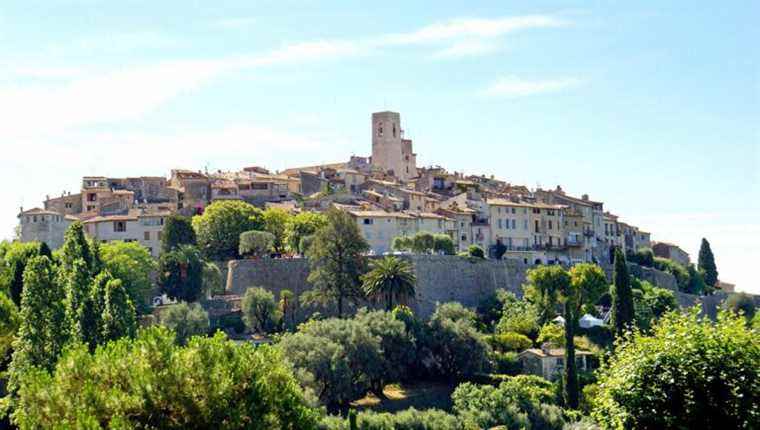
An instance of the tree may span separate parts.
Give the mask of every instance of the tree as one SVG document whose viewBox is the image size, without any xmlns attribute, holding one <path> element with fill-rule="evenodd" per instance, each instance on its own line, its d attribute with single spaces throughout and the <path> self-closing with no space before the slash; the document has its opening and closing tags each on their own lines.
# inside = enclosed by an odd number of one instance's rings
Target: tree
<svg viewBox="0 0 760 430">
<path fill-rule="evenodd" d="M 253 287 L 246 290 L 241 303 L 241 309 L 243 320 L 249 330 L 262 333 L 267 333 L 273 330 L 277 325 L 281 317 L 276 306 L 273 293 L 261 287 Z"/>
<path fill-rule="evenodd" d="M 412 237 L 411 242 L 411 248 L 412 252 L 422 254 L 430 253 L 434 250 L 435 242 L 435 238 L 433 234 L 428 232 L 418 232 Z"/>
<path fill-rule="evenodd" d="M 181 302 L 170 306 L 161 312 L 160 317 L 160 324 L 172 330 L 175 334 L 176 342 L 180 345 L 186 345 L 191 337 L 208 334 L 209 328 L 209 320 L 207 312 L 197 303 L 191 303 Z"/>
<path fill-rule="evenodd" d="M 756 429 L 760 412 L 760 379 L 757 374 L 760 361 L 760 343 L 756 333 L 746 327 L 744 319 L 726 312 L 720 313 L 716 322 L 699 317 L 699 308 L 695 307 L 686 313 L 670 312 L 655 324 L 652 335 L 634 332 L 631 337 L 618 344 L 614 352 L 598 372 L 598 394 L 594 402 L 593 416 L 604 429 L 634 428 L 639 429 L 689 428 L 712 429 Z"/>
<path fill-rule="evenodd" d="M 203 273 L 204 263 L 200 253 L 197 248 L 189 245 L 180 245 L 176 250 L 160 255 L 158 267 L 158 283 L 163 293 L 172 298 L 184 301 L 191 302 L 197 301 L 201 297 L 203 289 Z"/>
<path fill-rule="evenodd" d="M 344 301 L 358 298 L 362 296 L 360 276 L 364 273 L 366 265 L 364 254 L 370 249 L 368 244 L 361 234 L 355 221 L 349 214 L 334 208 L 327 211 L 327 224 L 315 234 L 314 242 L 307 252 L 311 270 L 307 281 L 315 286 L 315 292 L 324 297 L 337 302 L 338 317 L 343 316 Z"/>
<path fill-rule="evenodd" d="M 700 271 L 704 273 L 704 282 L 711 287 L 715 287 L 718 280 L 718 273 L 713 254 L 709 242 L 704 237 L 701 242 L 698 258 L 698 267 Z"/>
<path fill-rule="evenodd" d="M 564 423 L 562 410 L 555 404 L 554 387 L 552 383 L 540 377 L 532 375 L 518 375 L 507 378 L 496 387 L 489 385 L 478 385 L 470 383 L 460 384 L 452 394 L 453 409 L 465 423 L 464 428 L 477 428 L 488 429 L 493 428 L 562 430 Z"/>
<path fill-rule="evenodd" d="M 275 239 L 274 235 L 268 232 L 252 230 L 241 233 L 240 237 L 239 254 L 245 257 L 255 257 L 259 258 L 268 255 L 272 250 L 274 245 Z"/>
<path fill-rule="evenodd" d="M 527 283 L 523 285 L 524 294 L 525 298 L 535 306 L 539 314 L 538 324 L 542 325 L 555 317 L 559 296 L 570 284 L 570 274 L 560 266 L 556 265 L 549 266 L 541 266 L 528 270 L 527 275 Z"/>
<path fill-rule="evenodd" d="M 196 234 L 193 228 L 192 221 L 189 217 L 182 216 L 177 213 L 165 218 L 161 241 L 161 252 L 164 253 L 174 250 L 181 245 L 196 245 L 197 241 Z"/>
<path fill-rule="evenodd" d="M 209 262 L 205 262 L 203 266 L 202 279 L 203 290 L 209 298 L 215 295 L 223 295 L 226 289 L 221 270 L 215 263 Z"/>
<path fill-rule="evenodd" d="M 615 330 L 616 336 L 620 336 L 627 330 L 633 326 L 635 319 L 635 314 L 633 296 L 630 283 L 630 277 L 624 256 L 620 250 L 616 249 L 615 254 L 613 280 L 614 278 L 614 284 L 612 288 L 612 319 Z"/>
<path fill-rule="evenodd" d="M 143 330 L 135 339 L 123 338 L 91 353 L 82 346 L 72 347 L 63 355 L 52 373 L 35 369 L 23 375 L 12 420 L 20 428 L 112 428 L 217 429 L 228 430 L 244 428 L 256 430 L 279 429 L 316 429 L 319 412 L 309 406 L 289 367 L 283 363 L 285 359 L 274 347 L 233 343 L 220 333 L 212 338 L 193 338 L 187 346 L 176 346 L 173 333 L 159 326 Z"/>
<path fill-rule="evenodd" d="M 367 325 L 359 323 L 356 319 L 329 318 L 325 320 L 313 320 L 300 325 L 297 333 L 284 335 L 278 345 L 284 355 L 295 367 L 297 376 L 304 386 L 311 390 L 328 409 L 332 411 L 364 395 L 373 388 L 373 382 L 380 378 L 385 367 L 380 338 L 372 333 Z"/>
<path fill-rule="evenodd" d="M 405 322 L 395 317 L 394 313 L 385 311 L 369 311 L 365 308 L 361 308 L 354 318 L 357 323 L 367 328 L 371 334 L 379 338 L 380 342 L 380 350 L 382 357 L 378 367 L 372 368 L 376 371 L 369 375 L 370 389 L 381 397 L 383 388 L 386 384 L 401 381 L 405 379 L 418 358 L 417 351 L 416 339 L 406 326 Z"/>
<path fill-rule="evenodd" d="M 92 298 L 92 290 L 93 280 L 88 268 L 88 266 L 84 259 L 78 257 L 71 265 L 71 270 L 65 274 L 64 295 L 64 309 L 66 325 L 65 326 L 71 339 L 89 344 L 91 339 L 94 339 L 97 323 L 97 317 L 94 313 Z"/>
<path fill-rule="evenodd" d="M 467 377 L 481 371 L 487 366 L 490 349 L 483 335 L 475 327 L 476 317 L 475 313 L 465 308 L 459 303 L 453 302 L 438 305 L 429 322 L 429 334 L 427 338 L 427 348 L 431 350 L 432 371 L 439 376 L 453 378 Z"/>
<path fill-rule="evenodd" d="M 326 218 L 323 214 L 309 211 L 305 211 L 289 218 L 285 230 L 285 241 L 288 249 L 292 252 L 300 254 L 305 254 L 307 249 L 302 246 L 303 239 L 314 234 L 327 223 Z"/>
<path fill-rule="evenodd" d="M 8 269 L 8 289 L 10 297 L 16 306 L 20 306 L 23 287 L 23 275 L 28 261 L 32 258 L 40 255 L 40 244 L 36 242 L 23 243 L 19 242 L 14 242 L 6 245 L 3 254 L 3 261 Z"/>
<path fill-rule="evenodd" d="M 106 285 L 101 321 L 99 325 L 100 337 L 102 343 L 118 339 L 122 337 L 134 337 L 137 330 L 137 324 L 136 311 L 127 291 L 124 287 L 121 279 L 112 279 Z"/>
<path fill-rule="evenodd" d="M 275 253 L 280 253 L 284 252 L 286 244 L 286 232 L 291 216 L 288 212 L 280 208 L 268 208 L 262 213 L 263 230 L 271 234 L 273 238 L 273 242 L 272 246 Z"/>
<path fill-rule="evenodd" d="M 20 313 L 20 324 L 17 337 L 13 345 L 14 351 L 10 371 L 10 392 L 14 391 L 20 387 L 18 383 L 20 375 L 35 366 L 49 370 L 53 368 L 68 338 L 68 333 L 62 329 L 65 325 L 65 313 L 62 305 L 63 291 L 55 283 L 55 270 L 49 258 L 45 256 L 39 256 L 30 259 L 24 272 L 24 289 L 22 295 Z"/>
<path fill-rule="evenodd" d="M 727 298 L 723 304 L 724 308 L 736 314 L 742 313 L 749 324 L 752 320 L 756 312 L 756 307 L 752 296 L 746 293 L 732 293 Z"/>
<path fill-rule="evenodd" d="M 0 293 L 0 362 L 5 363 L 9 355 L 12 351 L 12 345 L 20 324 L 20 318 L 18 309 L 11 299 L 4 293 Z"/>
<path fill-rule="evenodd" d="M 531 337 L 535 337 L 539 329 L 539 313 L 535 305 L 525 300 L 519 300 L 513 295 L 507 296 L 503 306 L 502 315 L 496 327 L 496 333 L 504 333 L 513 332 L 522 334 Z"/>
<path fill-rule="evenodd" d="M 371 270 L 362 276 L 364 293 L 369 297 L 382 297 L 386 304 L 386 310 L 391 311 L 394 305 L 394 297 L 397 303 L 404 297 L 414 297 L 416 280 L 412 265 L 407 261 L 390 256 L 371 262 Z"/>
<path fill-rule="evenodd" d="M 234 200 L 223 200 L 214 202 L 205 209 L 203 215 L 193 217 L 192 223 L 196 233 L 199 248 L 205 257 L 212 260 L 223 260 L 239 258 L 239 242 L 241 233 L 252 230 L 259 230 L 263 229 L 262 211 L 245 202 Z"/>
<path fill-rule="evenodd" d="M 565 363 L 563 379 L 563 392 L 565 405 L 573 409 L 577 409 L 579 405 L 579 389 L 575 355 L 575 344 L 574 337 L 583 304 L 594 304 L 607 288 L 606 276 L 601 268 L 595 264 L 583 263 L 572 267 L 569 273 L 570 281 L 563 290 L 565 327 Z"/>
<path fill-rule="evenodd" d="M 689 280 L 687 288 L 685 292 L 690 294 L 701 295 L 705 294 L 706 290 L 707 290 L 705 281 L 701 272 L 697 270 L 693 264 L 688 264 L 687 269 Z"/>
<path fill-rule="evenodd" d="M 100 245 L 100 252 L 103 268 L 109 271 L 115 278 L 120 279 L 129 296 L 130 300 L 140 314 L 150 312 L 150 298 L 153 287 L 152 277 L 158 266 L 147 248 L 135 242 L 114 241 Z"/>
<path fill-rule="evenodd" d="M 475 258 L 483 259 L 485 258 L 485 254 L 484 249 L 477 245 L 470 245 L 467 252 L 469 256 Z"/>
<path fill-rule="evenodd" d="M 60 258 L 62 267 L 66 271 L 71 270 L 74 261 L 81 258 L 87 265 L 91 272 L 93 263 L 90 246 L 85 236 L 83 225 L 80 221 L 74 221 L 67 229 L 64 235 L 64 242 L 60 250 Z"/>
<path fill-rule="evenodd" d="M 295 294 L 291 291 L 287 289 L 282 289 L 279 294 L 278 309 L 281 316 L 282 328 L 289 330 L 295 326 L 296 322 L 296 311 L 298 307 Z"/>
<path fill-rule="evenodd" d="M 412 248 L 412 238 L 408 236 L 396 236 L 392 242 L 391 247 L 394 251 L 403 252 L 410 251 Z"/>
<path fill-rule="evenodd" d="M 433 249 L 436 253 L 446 255 L 455 255 L 455 245 L 452 239 L 449 235 L 445 234 L 436 234 L 432 236 L 434 241 L 433 245 Z"/>
</svg>

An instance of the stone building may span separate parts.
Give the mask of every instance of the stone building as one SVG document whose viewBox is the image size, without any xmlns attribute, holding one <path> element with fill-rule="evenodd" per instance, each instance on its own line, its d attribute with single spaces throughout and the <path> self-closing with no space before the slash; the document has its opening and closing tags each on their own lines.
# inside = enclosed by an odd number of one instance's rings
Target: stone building
<svg viewBox="0 0 760 430">
<path fill-rule="evenodd" d="M 690 259 L 689 254 L 678 246 L 677 245 L 665 242 L 655 242 L 651 245 L 655 256 L 669 259 L 684 266 L 688 266 L 690 263 Z"/>
<path fill-rule="evenodd" d="M 44 209 L 50 211 L 65 215 L 75 215 L 83 212 L 83 202 L 81 193 L 72 194 L 64 192 L 58 197 L 51 198 L 47 195 L 44 204 Z"/>
<path fill-rule="evenodd" d="M 65 231 L 76 218 L 58 212 L 35 208 L 25 211 L 22 209 L 18 216 L 20 229 L 19 233 L 21 242 L 29 242 L 36 241 L 45 243 L 53 250 L 58 248 L 63 245 Z"/>
<path fill-rule="evenodd" d="M 171 170 L 171 177 L 169 181 L 169 186 L 177 191 L 178 195 L 178 200 L 177 207 L 180 214 L 187 216 L 201 214 L 210 200 L 211 196 L 210 180 L 208 176 L 200 172 L 178 169 Z"/>
<path fill-rule="evenodd" d="M 385 111 L 372 113 L 372 152 L 371 163 L 373 167 L 379 168 L 384 172 L 388 173 L 397 178 L 404 181 L 417 177 L 416 156 L 412 149 L 412 140 L 403 138 L 403 130 L 401 126 L 400 114 L 396 112 Z"/>
</svg>

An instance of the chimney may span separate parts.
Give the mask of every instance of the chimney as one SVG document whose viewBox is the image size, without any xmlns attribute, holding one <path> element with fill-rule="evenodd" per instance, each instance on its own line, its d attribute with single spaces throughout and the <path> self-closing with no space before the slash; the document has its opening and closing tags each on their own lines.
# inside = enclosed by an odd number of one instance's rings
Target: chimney
<svg viewBox="0 0 760 430">
<path fill-rule="evenodd" d="M 582 196 L 582 200 L 587 201 L 589 200 L 589 198 L 588 194 L 583 194 Z"/>
</svg>

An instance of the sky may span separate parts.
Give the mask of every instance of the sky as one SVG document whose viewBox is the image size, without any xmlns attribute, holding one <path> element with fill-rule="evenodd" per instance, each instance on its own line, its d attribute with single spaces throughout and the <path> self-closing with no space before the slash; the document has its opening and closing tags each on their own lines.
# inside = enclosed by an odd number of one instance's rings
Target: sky
<svg viewBox="0 0 760 430">
<path fill-rule="evenodd" d="M 625 221 L 652 233 L 652 239 L 677 243 L 696 259 L 701 238 L 710 240 L 722 281 L 736 283 L 739 290 L 760 293 L 755 267 L 760 258 L 760 2 L 475 1 L 459 2 L 196 1 L 3 1 L 0 5 L 0 182 L 0 238 L 12 238 L 19 208 L 41 206 L 45 196 L 78 191 L 82 176 L 168 175 L 171 168 L 230 170 L 257 164 L 276 170 L 302 165 L 346 161 L 350 155 L 371 154 L 371 112 L 386 110 L 400 111 L 406 136 L 413 139 L 419 166 L 440 165 L 452 171 L 495 176 L 515 184 L 547 188 L 561 184 L 570 195 L 588 194 Z"/>
</svg>

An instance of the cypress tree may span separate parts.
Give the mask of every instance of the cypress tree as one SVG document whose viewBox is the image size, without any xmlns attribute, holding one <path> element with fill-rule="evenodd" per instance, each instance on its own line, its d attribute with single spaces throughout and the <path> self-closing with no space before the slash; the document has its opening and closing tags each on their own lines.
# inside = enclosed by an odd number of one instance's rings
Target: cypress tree
<svg viewBox="0 0 760 430">
<path fill-rule="evenodd" d="M 630 277 L 627 267 L 624 255 L 619 249 L 615 249 L 614 272 L 613 276 L 614 284 L 612 291 L 612 316 L 614 329 L 617 336 L 621 335 L 623 332 L 633 325 L 635 317 L 633 298 L 630 282 Z"/>
<path fill-rule="evenodd" d="M 567 408 L 577 409 L 579 405 L 579 394 L 578 379 L 575 356 L 574 336 L 576 320 L 576 313 L 574 312 L 575 302 L 571 296 L 565 299 L 564 309 L 565 327 L 565 353 L 564 382 L 563 386 L 565 405 Z"/>
<path fill-rule="evenodd" d="M 701 244 L 698 257 L 698 269 L 703 272 L 704 280 L 705 284 L 713 287 L 717 284 L 718 278 L 718 273 L 713 254 L 709 242 L 703 237 Z"/>
<path fill-rule="evenodd" d="M 88 343 L 88 326 L 93 317 L 87 313 L 91 311 L 90 301 L 92 281 L 86 262 L 81 258 L 74 261 L 72 266 L 72 270 L 66 274 L 65 281 L 65 300 L 64 304 L 66 316 L 66 323 L 72 339 Z"/>
<path fill-rule="evenodd" d="M 45 242 L 41 242 L 39 248 L 38 255 L 42 256 L 46 256 L 52 260 L 52 252 L 48 245 Z"/>
<path fill-rule="evenodd" d="M 61 249 L 61 261 L 63 269 L 67 272 L 71 270 L 75 260 L 80 259 L 84 260 L 87 264 L 88 268 L 92 268 L 92 257 L 89 245 L 84 234 L 83 224 L 77 220 L 68 228 L 64 235 L 64 242 Z"/>
<path fill-rule="evenodd" d="M 24 260 L 20 259 L 16 259 L 13 264 L 11 276 L 10 290 L 10 294 L 11 298 L 16 306 L 20 307 L 21 303 L 21 299 L 23 290 L 23 276 L 25 268 Z"/>
<path fill-rule="evenodd" d="M 105 342 L 118 339 L 125 336 L 134 337 L 137 327 L 136 312 L 127 292 L 120 279 L 111 279 L 106 285 L 103 307 L 102 318 L 99 325 L 99 331 L 101 342 Z"/>
<path fill-rule="evenodd" d="M 17 384 L 18 376 L 31 366 L 37 366 L 49 370 L 53 368 L 62 349 L 68 339 L 68 335 L 65 330 L 60 329 L 65 326 L 65 313 L 63 307 L 63 292 L 55 283 L 55 270 L 49 258 L 45 256 L 37 256 L 29 260 L 24 271 L 24 287 L 21 300 L 20 323 L 17 338 L 14 343 L 14 351 L 10 371 L 10 391 L 18 388 Z"/>
</svg>

